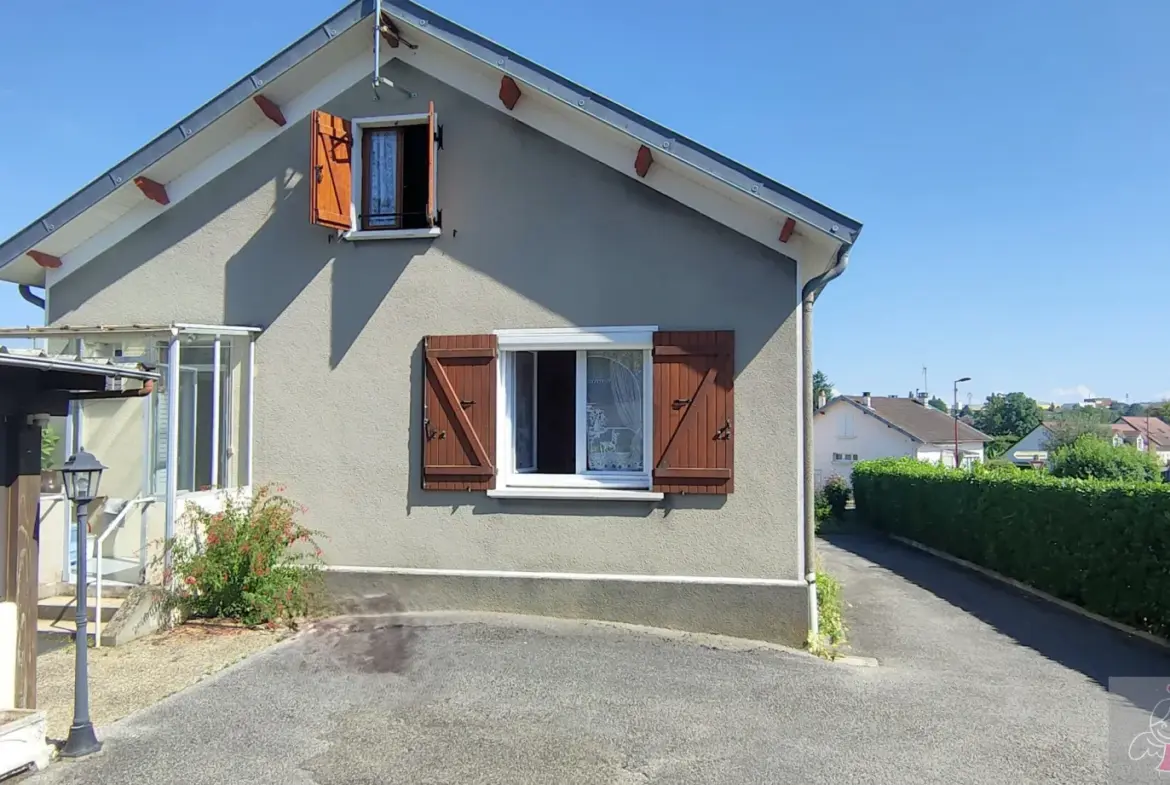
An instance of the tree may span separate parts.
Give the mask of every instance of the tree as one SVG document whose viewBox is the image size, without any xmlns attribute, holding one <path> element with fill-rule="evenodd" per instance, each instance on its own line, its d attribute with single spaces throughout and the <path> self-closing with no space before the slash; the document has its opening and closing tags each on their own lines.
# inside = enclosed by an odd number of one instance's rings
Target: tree
<svg viewBox="0 0 1170 785">
<path fill-rule="evenodd" d="M 832 383 L 822 371 L 818 370 L 814 373 L 813 382 L 813 399 L 814 403 L 819 402 L 823 392 L 826 401 L 832 397 Z"/>
<path fill-rule="evenodd" d="M 1160 403 L 1148 406 L 1143 414 L 1147 414 L 1170 424 L 1170 400 L 1165 400 Z"/>
<path fill-rule="evenodd" d="M 1052 459 L 1052 474 L 1056 476 L 1089 479 L 1159 482 L 1161 478 L 1161 468 L 1159 460 L 1150 453 L 1140 451 L 1129 445 L 1115 446 L 1109 442 L 1085 434 L 1071 444 L 1065 445 L 1056 450 Z"/>
<path fill-rule="evenodd" d="M 1050 434 L 1043 447 L 1050 452 L 1074 443 L 1084 435 L 1100 440 L 1109 440 L 1112 432 L 1109 424 L 1115 419 L 1114 413 L 1107 409 L 1098 409 L 1091 407 L 1075 407 L 1074 409 L 1062 411 L 1047 423 Z"/>
<path fill-rule="evenodd" d="M 946 402 L 936 396 L 928 400 L 928 405 L 944 413 L 949 413 L 949 409 Z"/>
<path fill-rule="evenodd" d="M 990 436 L 1026 435 L 1036 428 L 1041 421 L 1039 408 L 1035 400 L 1019 391 L 1006 394 L 994 394 L 988 397 L 984 406 L 974 414 L 975 427 Z"/>
</svg>

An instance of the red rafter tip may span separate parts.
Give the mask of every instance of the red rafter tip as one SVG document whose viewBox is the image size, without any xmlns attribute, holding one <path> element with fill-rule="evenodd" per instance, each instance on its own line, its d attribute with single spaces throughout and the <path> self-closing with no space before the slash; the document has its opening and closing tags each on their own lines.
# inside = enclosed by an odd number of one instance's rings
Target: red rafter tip
<svg viewBox="0 0 1170 785">
<path fill-rule="evenodd" d="M 31 250 L 26 253 L 41 267 L 48 269 L 56 269 L 62 267 L 62 261 L 59 257 L 43 252 L 35 250 Z"/>
<path fill-rule="evenodd" d="M 136 177 L 134 181 L 139 190 L 149 199 L 165 206 L 169 204 L 169 198 L 164 185 L 145 177 Z"/>
<path fill-rule="evenodd" d="M 260 93 L 253 97 L 253 100 L 267 118 L 271 120 L 279 126 L 285 126 L 287 121 L 279 106 L 270 99 Z"/>
<path fill-rule="evenodd" d="M 789 217 L 786 220 L 782 228 L 779 238 L 780 242 L 787 243 L 794 232 L 796 224 L 793 218 Z"/>
<path fill-rule="evenodd" d="M 501 78 L 501 83 L 499 93 L 499 97 L 504 106 L 509 110 L 513 110 L 522 94 L 518 85 L 512 77 L 505 75 Z"/>
<path fill-rule="evenodd" d="M 641 145 L 638 151 L 635 160 L 635 170 L 639 177 L 645 178 L 653 162 L 653 156 L 651 150 L 645 145 Z"/>
</svg>

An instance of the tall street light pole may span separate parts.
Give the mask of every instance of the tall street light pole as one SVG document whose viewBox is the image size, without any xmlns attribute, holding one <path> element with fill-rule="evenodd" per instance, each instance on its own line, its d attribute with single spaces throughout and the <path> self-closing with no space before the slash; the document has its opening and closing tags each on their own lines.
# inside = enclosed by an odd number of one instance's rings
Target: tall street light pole
<svg viewBox="0 0 1170 785">
<path fill-rule="evenodd" d="M 94 456 L 80 448 L 77 453 L 70 457 L 62 469 L 63 483 L 67 497 L 76 505 L 76 613 L 74 703 L 74 718 L 66 741 L 60 753 L 64 757 L 81 757 L 99 751 L 102 745 L 97 739 L 90 716 L 87 654 L 88 650 L 87 555 L 86 551 L 88 506 L 97 495 L 102 472 L 106 468 Z"/>
<path fill-rule="evenodd" d="M 958 394 L 958 384 L 971 381 L 971 377 L 963 377 L 954 381 L 953 385 L 954 391 L 954 401 L 952 410 L 954 425 L 954 462 L 955 468 L 960 468 L 958 427 L 959 419 Z"/>
</svg>

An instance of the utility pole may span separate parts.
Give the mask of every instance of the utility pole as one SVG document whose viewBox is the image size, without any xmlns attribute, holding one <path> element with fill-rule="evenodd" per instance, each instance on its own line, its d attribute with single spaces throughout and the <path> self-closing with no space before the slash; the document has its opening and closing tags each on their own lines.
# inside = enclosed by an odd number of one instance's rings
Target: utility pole
<svg viewBox="0 0 1170 785">
<path fill-rule="evenodd" d="M 972 377 L 963 377 L 954 381 L 953 385 L 954 405 L 953 417 L 954 427 L 954 465 L 957 470 L 960 466 L 958 425 L 959 421 L 958 404 L 958 384 L 970 381 Z"/>
</svg>

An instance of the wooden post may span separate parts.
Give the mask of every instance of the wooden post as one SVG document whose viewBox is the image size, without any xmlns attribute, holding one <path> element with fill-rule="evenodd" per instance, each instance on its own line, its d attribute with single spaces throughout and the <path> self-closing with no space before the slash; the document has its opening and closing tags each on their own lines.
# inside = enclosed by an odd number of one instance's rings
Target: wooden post
<svg viewBox="0 0 1170 785">
<path fill-rule="evenodd" d="M 28 424 L 26 414 L 13 414 L 4 417 L 0 431 L 3 441 L 0 481 L 7 489 L 5 528 L 4 600 L 17 605 L 17 642 L 15 707 L 20 708 L 36 708 L 37 607 L 38 601 L 38 530 L 40 479 L 40 427 Z"/>
</svg>

